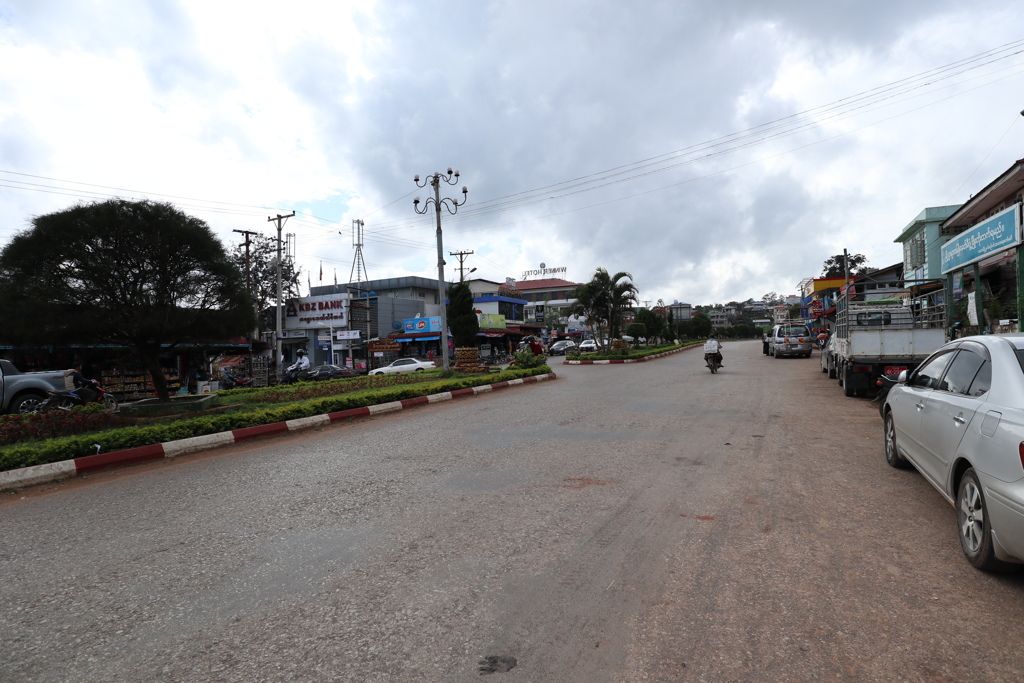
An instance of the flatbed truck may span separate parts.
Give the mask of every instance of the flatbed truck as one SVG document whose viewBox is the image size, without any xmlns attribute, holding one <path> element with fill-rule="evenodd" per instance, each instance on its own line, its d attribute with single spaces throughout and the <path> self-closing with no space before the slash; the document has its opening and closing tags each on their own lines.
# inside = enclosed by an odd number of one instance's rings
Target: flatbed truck
<svg viewBox="0 0 1024 683">
<path fill-rule="evenodd" d="M 911 289 L 883 298 L 863 300 L 864 295 L 851 288 L 837 300 L 834 354 L 835 374 L 846 396 L 863 396 L 875 383 L 880 375 L 898 376 L 901 371 L 913 369 L 947 341 L 946 306 L 935 293 L 913 296 Z"/>
</svg>

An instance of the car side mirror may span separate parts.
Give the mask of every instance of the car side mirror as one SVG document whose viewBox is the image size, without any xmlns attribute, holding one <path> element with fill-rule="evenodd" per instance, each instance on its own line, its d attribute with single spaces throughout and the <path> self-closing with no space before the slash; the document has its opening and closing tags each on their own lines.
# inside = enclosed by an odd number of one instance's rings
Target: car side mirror
<svg viewBox="0 0 1024 683">
<path fill-rule="evenodd" d="M 908 377 L 908 370 L 902 370 L 899 375 L 897 381 L 901 384 L 906 384 Z"/>
</svg>

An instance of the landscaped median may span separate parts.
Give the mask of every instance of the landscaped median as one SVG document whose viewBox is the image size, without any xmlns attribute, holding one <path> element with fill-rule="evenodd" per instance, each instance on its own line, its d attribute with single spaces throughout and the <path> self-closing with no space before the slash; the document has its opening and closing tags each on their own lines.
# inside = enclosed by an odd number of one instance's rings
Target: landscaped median
<svg viewBox="0 0 1024 683">
<path fill-rule="evenodd" d="M 646 351 L 634 351 L 627 355 L 595 355 L 587 354 L 591 358 L 582 359 L 582 355 L 570 357 L 568 355 L 562 364 L 575 365 L 601 365 L 631 363 L 644 362 L 664 357 L 700 346 L 704 342 L 688 342 L 665 348 L 657 348 Z"/>
<path fill-rule="evenodd" d="M 196 417 L 151 425 L 126 427 L 95 433 L 21 444 L 0 450 L 0 489 L 6 490 L 60 479 L 110 466 L 166 458 L 233 443 L 250 438 L 310 428 L 330 423 L 403 410 L 413 407 L 491 392 L 499 389 L 557 378 L 546 365 L 539 368 L 506 371 L 493 374 L 431 381 L 370 391 L 311 399 L 275 408 Z"/>
</svg>

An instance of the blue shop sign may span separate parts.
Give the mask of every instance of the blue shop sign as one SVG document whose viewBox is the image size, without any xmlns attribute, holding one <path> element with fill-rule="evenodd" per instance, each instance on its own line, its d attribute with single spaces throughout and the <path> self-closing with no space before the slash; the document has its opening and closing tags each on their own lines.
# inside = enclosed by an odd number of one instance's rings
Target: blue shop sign
<svg viewBox="0 0 1024 683">
<path fill-rule="evenodd" d="M 439 316 L 423 317 L 423 318 L 403 319 L 403 328 L 405 333 L 415 333 L 434 332 L 439 333 L 441 329 L 441 321 Z"/>
<path fill-rule="evenodd" d="M 954 237 L 941 246 L 941 255 L 942 273 L 946 274 L 974 263 L 1020 243 L 1020 217 L 1018 205 L 1014 206 L 997 214 L 968 230 Z"/>
</svg>

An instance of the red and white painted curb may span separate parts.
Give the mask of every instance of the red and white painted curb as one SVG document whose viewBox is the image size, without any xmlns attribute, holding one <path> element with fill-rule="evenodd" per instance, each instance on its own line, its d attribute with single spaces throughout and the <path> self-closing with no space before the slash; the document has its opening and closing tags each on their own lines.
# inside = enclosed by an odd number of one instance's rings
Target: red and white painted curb
<svg viewBox="0 0 1024 683">
<path fill-rule="evenodd" d="M 0 472 L 0 490 L 6 490 L 53 481 L 117 465 L 162 459 L 231 444 L 247 439 L 285 432 L 297 431 L 335 422 L 399 411 L 423 405 L 483 394 L 508 387 L 539 382 L 558 378 L 554 373 L 550 373 L 397 401 L 264 425 L 244 428 L 153 445 L 88 456 L 42 465 Z"/>
<path fill-rule="evenodd" d="M 599 365 L 620 364 L 646 362 L 652 360 L 658 359 L 698 347 L 700 343 L 688 346 L 636 359 L 618 359 L 596 360 L 567 360 L 563 361 L 563 365 Z"/>
</svg>

